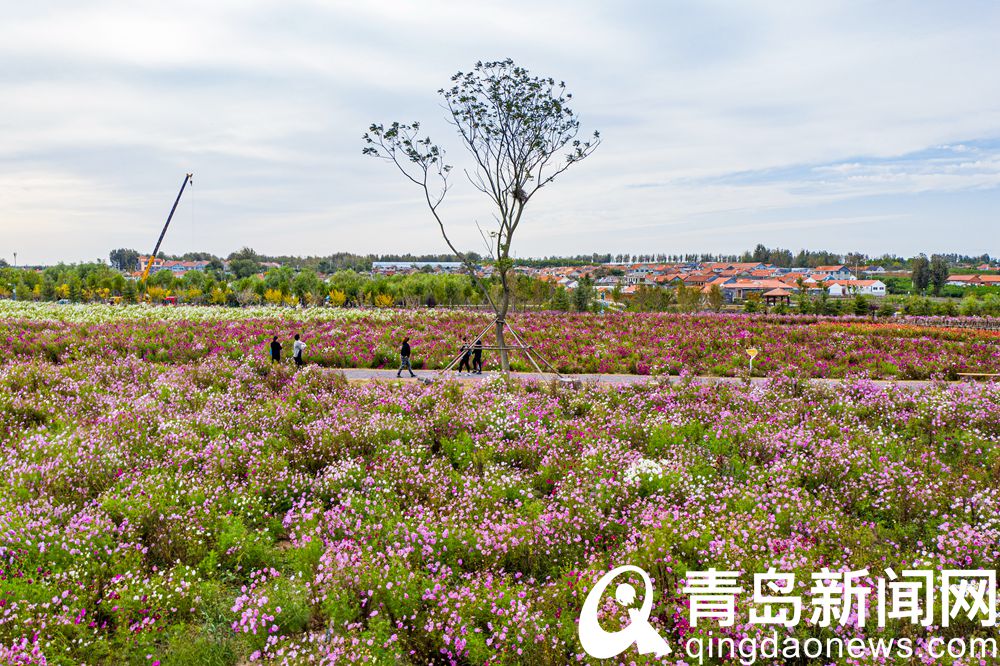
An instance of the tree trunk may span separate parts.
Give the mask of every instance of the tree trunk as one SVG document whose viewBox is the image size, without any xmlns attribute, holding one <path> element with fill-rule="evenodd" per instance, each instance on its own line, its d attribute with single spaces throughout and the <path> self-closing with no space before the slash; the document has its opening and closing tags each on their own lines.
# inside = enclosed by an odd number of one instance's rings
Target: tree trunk
<svg viewBox="0 0 1000 666">
<path fill-rule="evenodd" d="M 509 359 L 507 349 L 504 340 L 505 317 L 508 311 L 510 300 L 509 292 L 505 289 L 502 294 L 502 298 L 497 311 L 496 332 L 496 342 L 499 349 L 501 368 L 502 372 L 506 375 L 510 373 Z"/>
</svg>

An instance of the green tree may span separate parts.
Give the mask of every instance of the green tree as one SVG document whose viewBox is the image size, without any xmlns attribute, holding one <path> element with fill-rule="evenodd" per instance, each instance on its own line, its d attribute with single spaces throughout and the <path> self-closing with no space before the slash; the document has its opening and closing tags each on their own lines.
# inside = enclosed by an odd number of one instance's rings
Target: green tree
<svg viewBox="0 0 1000 666">
<path fill-rule="evenodd" d="M 234 274 L 237 279 L 245 278 L 262 272 L 261 259 L 260 255 L 254 250 L 248 247 L 243 247 L 237 252 L 231 254 L 229 258 L 229 270 Z"/>
<path fill-rule="evenodd" d="M 357 273 L 352 269 L 338 271 L 331 276 L 327 283 L 330 288 L 339 290 L 345 294 L 345 304 L 350 305 L 355 305 L 362 302 L 363 288 L 367 281 L 365 277 Z"/>
<path fill-rule="evenodd" d="M 844 256 L 844 264 L 848 266 L 849 268 L 859 270 L 863 267 L 868 265 L 869 259 L 866 254 L 859 252 L 851 252 Z"/>
<path fill-rule="evenodd" d="M 162 288 L 166 290 L 173 290 L 177 281 L 171 271 L 167 270 L 160 270 L 150 275 L 146 282 L 147 289 L 150 286 L 154 286 Z"/>
<path fill-rule="evenodd" d="M 945 258 L 940 255 L 936 254 L 931 257 L 929 268 L 929 282 L 932 288 L 934 295 L 940 295 L 942 289 L 948 281 L 949 273 L 949 267 Z"/>
<path fill-rule="evenodd" d="M 861 294 L 856 294 L 853 303 L 853 314 L 860 316 L 864 316 L 869 315 L 870 309 L 868 300 Z"/>
<path fill-rule="evenodd" d="M 266 289 L 279 291 L 283 295 L 287 295 L 292 293 L 292 284 L 295 277 L 293 270 L 290 267 L 284 266 L 277 268 L 271 268 L 264 274 L 264 284 Z"/>
<path fill-rule="evenodd" d="M 579 312 L 586 312 L 591 309 L 593 294 L 593 284 L 591 280 L 587 278 L 579 278 L 578 285 L 573 295 L 574 309 Z"/>
<path fill-rule="evenodd" d="M 138 295 L 135 281 L 130 279 L 131 280 L 126 280 L 125 284 L 122 290 L 122 298 L 128 303 L 136 303 Z"/>
<path fill-rule="evenodd" d="M 496 226 L 483 232 L 493 260 L 494 274 L 501 287 L 499 300 L 492 298 L 484 284 L 479 285 L 497 316 L 496 336 L 502 371 L 509 372 L 509 359 L 504 344 L 504 320 L 511 302 L 511 245 L 526 207 L 540 189 L 548 185 L 573 164 L 587 158 L 601 142 L 597 131 L 590 140 L 579 139 L 580 121 L 569 105 L 572 96 L 561 81 L 533 76 L 510 60 L 477 63 L 471 72 L 459 72 L 452 77 L 452 87 L 441 90 L 449 120 L 458 131 L 464 148 L 470 153 L 477 167 L 468 175 L 474 187 L 489 198 Z M 364 137 L 364 154 L 391 161 L 410 181 L 422 188 L 425 200 L 449 249 L 459 258 L 476 281 L 474 265 L 467 255 L 458 251 L 448 235 L 439 210 L 449 186 L 448 177 L 451 167 L 444 162 L 445 151 L 428 138 L 419 138 L 420 123 L 404 124 L 395 122 L 388 126 L 373 123 Z"/>
<path fill-rule="evenodd" d="M 701 298 L 700 290 L 696 287 L 687 287 L 681 282 L 676 288 L 675 293 L 678 309 L 683 312 L 691 312 L 695 310 L 700 306 Z"/>
<path fill-rule="evenodd" d="M 139 267 L 139 259 L 140 255 L 138 251 L 131 249 L 121 248 L 110 251 L 109 257 L 111 265 L 117 270 L 127 272 L 136 271 Z"/>
<path fill-rule="evenodd" d="M 314 301 L 322 300 L 325 295 L 323 285 L 316 273 L 309 269 L 304 269 L 297 274 L 292 281 L 291 290 L 300 303 L 316 302 Z"/>
<path fill-rule="evenodd" d="M 638 287 L 629 304 L 629 311 L 645 312 L 666 311 L 672 306 L 676 299 L 674 290 L 665 289 L 641 284 Z"/>
<path fill-rule="evenodd" d="M 70 278 L 69 284 L 68 297 L 72 302 L 79 302 L 83 299 L 82 292 L 82 281 L 75 275 Z"/>
<path fill-rule="evenodd" d="M 800 313 L 809 313 L 812 309 L 812 304 L 808 292 L 808 286 L 803 277 L 799 276 L 796 281 L 797 289 L 797 308 Z"/>
<path fill-rule="evenodd" d="M 225 266 L 221 260 L 215 257 L 213 257 L 205 267 L 204 271 L 218 282 L 222 282 L 225 270 Z"/>
<path fill-rule="evenodd" d="M 829 287 L 823 282 L 821 288 L 817 301 L 812 305 L 816 314 L 828 314 L 830 300 L 829 295 Z"/>
<path fill-rule="evenodd" d="M 911 275 L 912 284 L 916 290 L 922 293 L 926 290 L 930 282 L 930 266 L 927 258 L 923 253 L 912 260 L 911 265 L 912 270 Z"/>
<path fill-rule="evenodd" d="M 249 259 L 237 259 L 230 261 L 229 267 L 234 276 L 239 279 L 248 277 L 260 273 L 261 267 L 259 263 Z"/>
<path fill-rule="evenodd" d="M 551 309 L 564 312 L 570 310 L 570 300 L 566 289 L 562 286 L 558 286 L 553 295 L 551 302 Z"/>
<path fill-rule="evenodd" d="M 712 284 L 709 289 L 708 296 L 708 304 L 711 310 L 715 312 L 721 311 L 724 303 L 724 295 L 718 284 Z"/>
</svg>

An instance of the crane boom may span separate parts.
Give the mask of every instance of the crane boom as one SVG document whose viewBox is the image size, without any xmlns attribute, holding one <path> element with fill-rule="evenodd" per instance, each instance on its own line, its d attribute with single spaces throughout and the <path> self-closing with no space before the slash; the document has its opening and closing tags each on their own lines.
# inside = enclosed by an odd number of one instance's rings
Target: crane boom
<svg viewBox="0 0 1000 666">
<path fill-rule="evenodd" d="M 189 182 L 193 185 L 193 173 L 186 173 L 179 192 L 157 241 L 152 253 L 149 257 L 141 277 L 141 282 L 145 284 L 160 246 L 185 188 Z"/>
</svg>

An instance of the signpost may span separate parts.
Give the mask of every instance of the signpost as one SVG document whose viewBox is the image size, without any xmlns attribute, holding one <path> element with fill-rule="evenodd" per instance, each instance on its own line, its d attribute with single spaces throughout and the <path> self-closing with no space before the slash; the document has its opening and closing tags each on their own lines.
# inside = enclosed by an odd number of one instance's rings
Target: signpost
<svg viewBox="0 0 1000 666">
<path fill-rule="evenodd" d="M 759 350 L 753 347 L 751 347 L 746 349 L 746 352 L 749 357 L 750 361 L 750 375 L 752 378 L 753 370 L 753 364 L 754 358 L 759 354 Z"/>
</svg>

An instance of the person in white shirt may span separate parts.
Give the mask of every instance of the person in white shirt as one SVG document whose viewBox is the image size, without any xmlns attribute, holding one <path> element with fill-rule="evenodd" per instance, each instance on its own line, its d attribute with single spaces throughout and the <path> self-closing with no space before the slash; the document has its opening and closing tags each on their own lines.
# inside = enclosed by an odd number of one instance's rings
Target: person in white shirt
<svg viewBox="0 0 1000 666">
<path fill-rule="evenodd" d="M 303 366 L 304 364 L 302 357 L 304 351 L 306 347 L 306 344 L 300 340 L 300 335 L 295 333 L 293 348 L 293 357 L 297 366 Z"/>
</svg>

